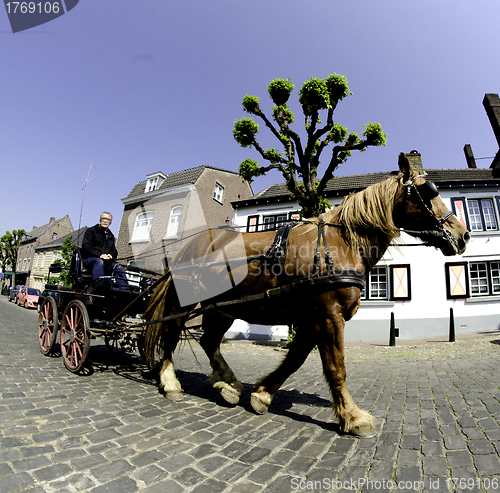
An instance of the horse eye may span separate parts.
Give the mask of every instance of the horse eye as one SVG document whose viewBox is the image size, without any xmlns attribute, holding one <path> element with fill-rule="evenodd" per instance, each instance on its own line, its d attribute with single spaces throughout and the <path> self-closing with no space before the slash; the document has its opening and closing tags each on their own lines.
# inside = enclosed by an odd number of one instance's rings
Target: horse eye
<svg viewBox="0 0 500 493">
<path fill-rule="evenodd" d="M 427 181 L 421 185 L 418 186 L 417 189 L 419 193 L 423 200 L 427 201 L 431 200 L 439 195 L 439 191 L 434 183 L 430 181 Z"/>
</svg>

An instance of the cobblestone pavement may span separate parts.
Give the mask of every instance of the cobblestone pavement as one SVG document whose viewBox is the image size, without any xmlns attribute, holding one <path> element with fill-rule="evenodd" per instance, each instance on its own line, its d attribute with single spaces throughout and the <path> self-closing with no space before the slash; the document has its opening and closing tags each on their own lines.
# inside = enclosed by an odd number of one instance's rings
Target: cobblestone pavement
<svg viewBox="0 0 500 493">
<path fill-rule="evenodd" d="M 177 373 L 186 394 L 183 402 L 174 403 L 164 398 L 138 356 L 129 354 L 118 360 L 109 356 L 101 340 L 91 342 L 92 371 L 85 375 L 74 375 L 64 368 L 61 357 L 45 357 L 39 352 L 36 333 L 37 313 L 19 308 L 0 297 L 0 493 L 15 491 L 49 492 L 162 492 L 238 493 L 347 490 L 416 491 L 498 491 L 500 479 L 500 354 L 500 336 L 491 338 L 480 353 L 453 356 L 392 358 L 385 353 L 383 357 L 350 358 L 347 362 L 349 388 L 358 405 L 376 415 L 381 429 L 375 438 L 359 439 L 339 433 L 330 409 L 329 394 L 322 375 L 318 353 L 314 353 L 277 394 L 269 413 L 258 417 L 249 406 L 250 385 L 277 364 L 284 353 L 269 347 L 235 342 L 223 345 L 224 354 L 246 388 L 240 406 L 226 405 L 210 386 L 207 360 L 198 347 L 185 345 L 176 358 Z"/>
</svg>

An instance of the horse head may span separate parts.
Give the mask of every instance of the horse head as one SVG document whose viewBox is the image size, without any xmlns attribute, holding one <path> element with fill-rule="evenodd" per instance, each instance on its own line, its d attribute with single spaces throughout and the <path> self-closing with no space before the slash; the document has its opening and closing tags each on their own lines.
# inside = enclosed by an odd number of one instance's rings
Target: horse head
<svg viewBox="0 0 500 493">
<path fill-rule="evenodd" d="M 445 256 L 461 254 L 465 251 L 467 242 L 471 239 L 467 230 L 445 205 L 439 195 L 439 191 L 433 182 L 426 180 L 425 176 L 411 169 L 408 159 L 404 153 L 400 153 L 398 162 L 402 177 L 400 191 L 396 196 L 396 201 L 394 209 L 394 222 L 397 227 L 402 229 L 409 234 L 422 240 L 430 245 L 440 249 Z"/>
</svg>

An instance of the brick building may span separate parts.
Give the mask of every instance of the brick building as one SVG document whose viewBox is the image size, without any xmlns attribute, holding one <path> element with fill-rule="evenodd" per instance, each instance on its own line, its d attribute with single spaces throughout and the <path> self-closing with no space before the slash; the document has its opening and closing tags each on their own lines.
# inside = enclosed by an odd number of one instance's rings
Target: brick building
<svg viewBox="0 0 500 493">
<path fill-rule="evenodd" d="M 16 284 L 23 284 L 30 287 L 34 287 L 34 280 L 31 274 L 35 259 L 35 252 L 37 247 L 39 247 L 73 232 L 73 228 L 68 215 L 58 220 L 53 217 L 51 217 L 48 223 L 39 227 L 34 227 L 31 231 L 27 232 L 21 242 L 18 254 L 18 259 L 16 277 Z"/>
<path fill-rule="evenodd" d="M 166 263 L 184 243 L 186 237 L 206 228 L 232 222 L 233 214 L 232 201 L 250 198 L 253 194 L 250 185 L 242 180 L 238 173 L 205 165 L 169 174 L 158 172 L 147 175 L 145 180 L 136 184 L 127 197 L 123 198 L 124 210 L 118 234 L 117 246 L 120 262 L 160 272 L 165 268 Z"/>
</svg>

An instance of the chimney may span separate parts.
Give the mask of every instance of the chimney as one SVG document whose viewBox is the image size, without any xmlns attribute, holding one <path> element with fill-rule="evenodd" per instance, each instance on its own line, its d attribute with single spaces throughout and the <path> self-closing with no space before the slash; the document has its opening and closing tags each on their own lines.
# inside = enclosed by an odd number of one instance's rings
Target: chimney
<svg viewBox="0 0 500 493">
<path fill-rule="evenodd" d="M 497 141 L 500 147 L 500 98 L 498 94 L 486 93 L 483 101 L 483 105 L 485 109 Z"/>
<path fill-rule="evenodd" d="M 407 158 L 409 162 L 411 169 L 419 173 L 422 173 L 423 171 L 422 163 L 421 158 L 421 154 L 417 152 L 419 151 L 413 150 L 409 153 L 404 154 Z"/>
<path fill-rule="evenodd" d="M 468 168 L 472 169 L 476 169 L 477 167 L 473 153 L 472 149 L 470 144 L 466 144 L 463 149 L 468 167 Z"/>
<path fill-rule="evenodd" d="M 51 217 L 49 221 L 49 224 L 55 221 L 56 220 L 55 217 Z"/>
</svg>

